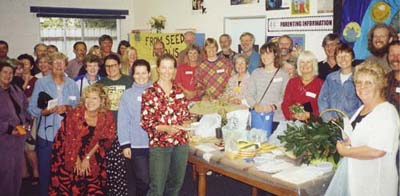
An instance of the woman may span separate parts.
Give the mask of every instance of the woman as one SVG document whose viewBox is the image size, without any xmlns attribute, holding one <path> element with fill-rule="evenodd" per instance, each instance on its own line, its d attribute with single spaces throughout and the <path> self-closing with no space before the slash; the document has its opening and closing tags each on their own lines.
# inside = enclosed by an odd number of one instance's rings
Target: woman
<svg viewBox="0 0 400 196">
<path fill-rule="evenodd" d="M 51 72 L 51 68 L 49 63 L 50 61 L 50 60 L 49 56 L 45 55 L 46 56 L 39 56 L 37 60 L 36 61 L 36 65 L 39 69 L 41 71 L 34 76 L 37 78 L 42 78 L 46 76 Z"/>
<path fill-rule="evenodd" d="M 23 64 L 23 73 L 22 77 L 24 81 L 23 86 L 22 85 L 25 96 L 29 101 L 32 95 L 35 83 L 38 79 L 34 76 L 32 76 L 32 70 L 34 66 L 34 60 L 32 56 L 27 54 L 23 54 L 17 57 L 17 59 Z M 25 150 L 26 157 L 32 170 L 32 184 L 34 185 L 38 185 L 39 181 L 38 159 L 37 156 L 35 149 L 35 145 L 34 141 L 36 138 L 36 128 L 33 128 L 29 139 L 29 143 L 26 143 Z M 29 172 L 26 163 L 23 169 L 23 178 L 27 180 L 29 176 Z M 34 125 L 32 123 L 31 127 L 36 125 Z"/>
<path fill-rule="evenodd" d="M 224 96 L 227 100 L 229 102 L 235 104 L 246 104 L 245 99 L 245 91 L 248 87 L 249 85 L 250 75 L 248 72 L 249 59 L 245 55 L 241 54 L 238 54 L 234 56 L 233 60 L 236 72 L 229 80 L 228 83 Z"/>
<path fill-rule="evenodd" d="M 352 76 L 353 71 L 352 64 L 354 57 L 354 53 L 352 48 L 348 45 L 344 44 L 339 47 L 336 52 L 336 62 L 341 69 L 332 73 L 328 74 L 322 87 L 320 94 L 318 98 L 318 106 L 320 112 L 331 108 L 338 109 L 344 112 L 347 116 L 351 117 L 361 105 L 361 101 L 359 99 L 356 94 Z M 329 120 L 340 117 L 334 112 L 330 112 L 322 116 L 325 120 Z"/>
<path fill-rule="evenodd" d="M 397 195 L 398 183 L 398 176 L 395 161 L 399 143 L 400 122 L 398 114 L 394 106 L 385 100 L 384 95 L 385 88 L 387 84 L 383 68 L 379 65 L 366 63 L 356 67 L 354 77 L 356 92 L 363 104 L 353 116 L 351 120 L 352 131 L 347 131 L 348 137 L 343 141 L 338 141 L 336 147 L 339 154 L 344 157 L 339 164 L 338 168 L 327 190 L 326 195 L 378 195 L 393 196 Z"/>
<path fill-rule="evenodd" d="M 284 90 L 289 79 L 288 74 L 281 68 L 280 63 L 279 54 L 279 50 L 274 43 L 266 43 L 261 47 L 260 51 L 260 55 L 261 67 L 253 71 L 250 78 L 250 82 L 246 92 L 246 100 L 251 107 L 258 113 L 265 113 L 274 112 L 274 116 L 273 120 L 277 122 L 285 120 L 280 106 L 284 95 Z M 268 86 L 268 90 L 266 90 Z"/>
<path fill-rule="evenodd" d="M 121 40 L 118 46 L 117 50 L 117 54 L 122 57 L 125 53 L 126 49 L 130 47 L 130 43 L 129 42 L 125 40 Z"/>
<path fill-rule="evenodd" d="M 83 89 L 88 86 L 94 84 L 100 80 L 101 78 L 98 73 L 99 71 L 99 67 L 100 61 L 101 61 L 99 57 L 94 55 L 87 55 L 86 57 L 85 55 L 84 62 L 83 60 L 85 71 L 86 69 L 86 74 L 78 76 L 75 80 L 80 92 L 81 95 L 83 90 Z"/>
<path fill-rule="evenodd" d="M 289 120 L 299 120 L 304 121 L 310 119 L 311 115 L 317 116 L 319 115 L 318 104 L 317 102 L 320 90 L 322 86 L 323 81 L 317 77 L 318 73 L 318 66 L 317 59 L 313 53 L 309 51 L 305 51 L 299 54 L 297 63 L 298 67 L 298 72 L 299 76 L 294 78 L 290 79 L 286 87 L 282 104 L 282 110 L 286 119 Z M 304 108 L 304 110 L 296 113 L 293 113 L 289 108 L 294 105 L 298 105 Z"/>
<path fill-rule="evenodd" d="M 143 92 L 142 97 L 141 111 L 142 115 L 141 124 L 142 128 L 148 133 L 150 150 L 149 157 L 150 162 L 149 167 L 150 183 L 149 196 L 174 195 L 178 195 L 184 179 L 188 156 L 189 151 L 188 142 L 189 137 L 187 132 L 182 130 L 183 126 L 188 126 L 190 115 L 187 107 L 188 103 L 185 97 L 182 89 L 172 82 L 177 66 L 175 58 L 169 54 L 164 54 L 157 62 L 157 70 L 159 73 L 159 80 L 149 88 Z"/>
<path fill-rule="evenodd" d="M 297 57 L 291 57 L 287 60 L 282 62 L 283 69 L 289 76 L 289 78 L 293 78 L 297 76 L 298 76 L 297 71 L 297 67 L 296 63 L 297 61 Z"/>
<path fill-rule="evenodd" d="M 88 56 L 89 54 L 97 56 L 100 58 L 101 58 L 101 54 L 100 47 L 98 45 L 94 45 L 89 49 Z"/>
<path fill-rule="evenodd" d="M 42 78 L 37 81 L 29 104 L 29 111 L 31 115 L 39 119 L 37 143 L 37 150 L 39 161 L 39 194 L 43 196 L 47 195 L 50 177 L 50 168 L 51 148 L 56 134 L 66 113 L 72 109 L 78 102 L 80 97 L 78 88 L 73 80 L 64 75 L 67 63 L 67 57 L 61 53 L 55 53 L 51 58 L 51 64 L 52 70 L 50 74 Z M 51 97 L 51 101 L 42 105 L 45 97 Z M 46 93 L 49 96 L 45 96 Z"/>
<path fill-rule="evenodd" d="M 151 86 L 152 82 L 150 80 L 150 64 L 145 60 L 139 59 L 134 62 L 132 69 L 134 83 L 131 88 L 125 91 L 120 102 L 120 108 L 118 112 L 118 137 L 122 150 L 124 156 L 127 160 L 128 178 L 128 191 L 133 195 L 144 196 L 147 194 L 149 182 L 149 140 L 147 134 L 140 125 L 142 93 Z"/>
<path fill-rule="evenodd" d="M 196 72 L 196 70 L 198 66 L 198 60 L 200 53 L 200 47 L 196 45 L 190 45 L 188 49 L 186 54 L 187 54 L 189 62 L 190 63 L 186 64 L 179 65 L 175 79 L 175 81 L 180 88 L 182 88 L 183 91 L 186 98 L 191 101 L 197 101 L 201 100 L 196 96 L 196 85 L 194 80 L 194 76 Z"/>
<path fill-rule="evenodd" d="M 127 47 L 121 58 L 121 66 L 122 64 L 121 70 L 122 74 L 127 75 L 132 75 L 131 70 L 132 72 L 132 66 L 135 61 L 136 61 L 137 57 L 137 52 L 136 48 L 132 47 Z"/>
<path fill-rule="evenodd" d="M 19 196 L 22 179 L 22 173 L 26 135 L 22 132 L 17 132 L 17 127 L 20 127 L 25 124 L 28 116 L 27 111 L 28 102 L 22 90 L 10 84 L 14 73 L 14 68 L 8 63 L 4 62 L 0 62 L 0 106 L 1 110 L 0 115 L 0 153 L 2 157 L 0 160 L 0 189 L 2 195 Z"/>
<path fill-rule="evenodd" d="M 108 148 L 110 148 L 111 144 L 116 137 L 115 123 L 111 112 L 107 109 L 108 103 L 108 99 L 102 85 L 95 84 L 85 88 L 82 95 L 81 102 L 78 107 L 69 112 L 55 138 L 52 150 L 51 169 L 51 178 L 49 190 L 49 195 L 105 195 L 106 173 L 107 164 L 105 160 L 105 154 Z"/>
<path fill-rule="evenodd" d="M 227 58 L 217 56 L 218 45 L 216 40 L 212 38 L 206 38 L 204 49 L 208 58 L 201 63 L 196 71 L 195 78 L 196 88 L 197 92 L 196 93 L 199 98 L 204 99 L 216 99 L 221 96 L 224 92 L 227 85 L 233 69 L 232 63 Z"/>
</svg>

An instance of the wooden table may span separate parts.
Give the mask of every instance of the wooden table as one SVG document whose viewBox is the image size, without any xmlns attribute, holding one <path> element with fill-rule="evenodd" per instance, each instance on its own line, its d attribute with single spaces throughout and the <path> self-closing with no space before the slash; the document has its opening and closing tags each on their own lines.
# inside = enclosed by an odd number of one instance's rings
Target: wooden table
<svg viewBox="0 0 400 196">
<path fill-rule="evenodd" d="M 304 183 L 300 185 L 292 184 L 272 177 L 272 175 L 256 170 L 252 164 L 234 165 L 235 161 L 239 162 L 239 160 L 229 160 L 228 158 L 224 157 L 222 153 L 218 152 L 211 158 L 210 163 L 202 158 L 203 152 L 192 147 L 191 146 L 188 162 L 193 164 L 196 174 L 196 178 L 198 175 L 198 196 L 206 196 L 206 171 L 212 171 L 252 186 L 252 195 L 257 196 L 257 190 L 260 189 L 278 195 L 286 196 L 297 195 L 323 195 L 333 175 L 333 172 L 326 174 L 311 182 Z"/>
</svg>

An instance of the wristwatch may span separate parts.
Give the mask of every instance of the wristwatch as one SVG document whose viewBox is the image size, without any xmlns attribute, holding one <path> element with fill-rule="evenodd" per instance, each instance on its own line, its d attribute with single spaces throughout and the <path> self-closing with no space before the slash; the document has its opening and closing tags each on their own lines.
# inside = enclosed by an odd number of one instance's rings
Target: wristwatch
<svg viewBox="0 0 400 196">
<path fill-rule="evenodd" d="M 85 158 L 85 159 L 90 160 L 90 156 L 88 154 Z"/>
</svg>

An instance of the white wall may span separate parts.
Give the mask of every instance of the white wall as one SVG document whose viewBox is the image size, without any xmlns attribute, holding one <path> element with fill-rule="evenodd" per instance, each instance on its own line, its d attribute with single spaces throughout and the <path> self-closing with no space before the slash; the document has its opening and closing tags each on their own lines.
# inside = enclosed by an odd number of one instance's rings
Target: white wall
<svg viewBox="0 0 400 196">
<path fill-rule="evenodd" d="M 2 22 L 0 29 L 0 39 L 5 40 L 9 43 L 10 50 L 9 55 L 11 57 L 15 57 L 20 54 L 25 53 L 33 53 L 33 46 L 39 42 L 40 42 L 39 27 L 39 20 L 34 13 L 30 13 L 30 6 L 64 7 L 75 8 L 113 9 L 128 9 L 130 12 L 126 19 L 121 21 L 121 39 L 128 39 L 128 33 L 133 26 L 133 0 L 127 0 L 66 0 L 63 1 L 59 0 L 0 0 L 0 17 Z"/>
<path fill-rule="evenodd" d="M 212 37 L 217 38 L 220 34 L 224 33 L 224 17 L 238 17 L 266 15 L 267 18 L 272 17 L 281 17 L 290 16 L 289 10 L 269 11 L 265 12 L 265 0 L 260 0 L 260 4 L 253 4 L 233 6 L 230 5 L 230 0 L 204 0 L 207 10 L 207 14 L 194 14 L 191 9 L 191 0 L 63 0 L 0 0 L 0 18 L 2 18 L 2 25 L 0 29 L 0 39 L 8 40 L 10 47 L 10 56 L 13 57 L 22 53 L 32 53 L 34 45 L 39 42 L 39 21 L 34 14 L 29 12 L 30 6 L 47 6 L 60 7 L 83 8 L 114 9 L 129 9 L 129 16 L 121 22 L 121 35 L 123 39 L 127 39 L 127 34 L 134 29 L 149 29 L 148 21 L 151 16 L 155 16 L 162 15 L 166 17 L 167 21 L 165 32 L 175 32 L 179 29 L 185 29 L 194 28 L 198 32 L 206 34 L 206 37 Z M 324 59 L 324 54 L 321 45 L 322 37 L 329 32 L 314 32 L 312 33 L 306 33 L 306 48 L 314 52 L 319 59 Z M 316 14 L 316 5 L 317 0 L 310 0 L 311 4 L 311 13 Z M 244 30 L 247 27 L 243 26 Z"/>
<path fill-rule="evenodd" d="M 230 0 L 204 0 L 207 10 L 207 14 L 193 14 L 191 7 L 191 0 L 134 0 L 134 8 L 133 8 L 135 15 L 133 28 L 138 29 L 149 29 L 149 25 L 147 23 L 151 16 L 163 15 L 167 18 L 166 29 L 162 32 L 174 32 L 180 29 L 187 29 L 194 28 L 197 32 L 206 34 L 206 37 L 211 37 L 218 38 L 220 34 L 224 33 L 224 17 L 237 17 L 260 16 L 264 15 L 268 18 L 273 17 L 285 17 L 290 16 L 290 10 L 265 11 L 265 0 L 260 0 L 260 4 L 252 4 L 232 6 L 230 4 Z M 321 61 L 326 57 L 321 47 L 322 38 L 329 32 L 306 32 L 306 49 L 313 51 Z M 317 15 L 317 9 L 316 4 L 317 0 L 310 0 L 311 4 L 311 15 Z M 302 34 L 305 32 L 290 32 L 290 34 Z M 242 27 L 246 30 L 246 25 Z M 280 34 L 270 34 L 273 35 L 282 35 Z"/>
</svg>

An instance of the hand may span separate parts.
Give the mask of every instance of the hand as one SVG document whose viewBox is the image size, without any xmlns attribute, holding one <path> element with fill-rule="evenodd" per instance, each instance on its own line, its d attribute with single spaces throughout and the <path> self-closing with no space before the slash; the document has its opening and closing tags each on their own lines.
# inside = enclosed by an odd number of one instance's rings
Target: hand
<svg viewBox="0 0 400 196">
<path fill-rule="evenodd" d="M 85 158 L 85 159 L 82 160 L 80 170 L 81 168 L 80 175 L 82 176 L 86 176 L 90 175 L 90 171 L 91 172 L 89 160 Z"/>
<path fill-rule="evenodd" d="M 296 119 L 302 121 L 307 121 L 310 117 L 310 112 L 304 112 L 302 113 L 297 113 L 293 115 L 294 119 Z"/>
<path fill-rule="evenodd" d="M 67 110 L 67 106 L 65 105 L 60 105 L 55 107 L 56 109 L 56 113 L 58 114 L 62 114 L 66 112 Z"/>
<path fill-rule="evenodd" d="M 79 157 L 78 156 L 76 163 L 75 161 L 74 172 L 75 174 L 79 175 L 81 171 L 81 161 Z"/>
<path fill-rule="evenodd" d="M 240 105 L 241 104 L 241 100 L 237 98 L 232 98 L 234 97 L 230 98 L 227 100 L 231 103 Z"/>
<path fill-rule="evenodd" d="M 350 139 L 346 139 L 345 141 L 337 141 L 336 148 L 339 154 L 343 156 L 346 156 L 347 154 L 347 152 L 350 146 L 351 146 Z"/>
<path fill-rule="evenodd" d="M 274 110 L 274 107 L 271 105 L 266 105 L 264 106 L 260 104 L 256 104 L 254 107 L 255 111 L 261 113 L 266 112 L 264 113 L 268 113 Z"/>
<path fill-rule="evenodd" d="M 186 98 L 189 100 L 193 99 L 196 95 L 196 92 L 194 91 L 184 90 L 183 92 Z"/>
<path fill-rule="evenodd" d="M 51 114 L 56 112 L 57 108 L 57 106 L 49 109 L 47 109 L 47 108 L 41 111 L 41 115 L 43 116 L 47 116 Z"/>
<path fill-rule="evenodd" d="M 179 126 L 171 125 L 170 127 L 169 125 L 166 132 L 170 135 L 173 135 L 174 134 L 180 130 Z"/>
<path fill-rule="evenodd" d="M 130 159 L 131 159 L 131 149 L 130 148 L 127 148 L 123 149 L 123 154 L 125 158 Z"/>
</svg>

